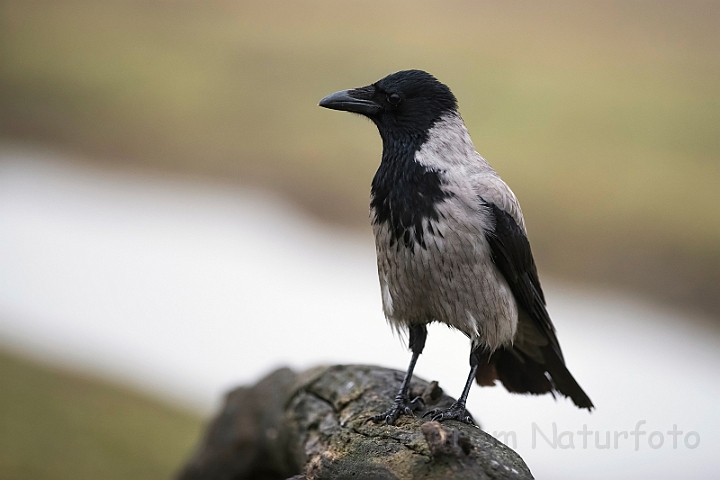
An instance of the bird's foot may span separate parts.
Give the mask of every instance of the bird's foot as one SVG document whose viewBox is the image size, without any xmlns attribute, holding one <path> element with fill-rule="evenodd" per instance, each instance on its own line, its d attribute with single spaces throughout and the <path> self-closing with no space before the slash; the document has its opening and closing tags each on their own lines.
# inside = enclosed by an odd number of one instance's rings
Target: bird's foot
<svg viewBox="0 0 720 480">
<path fill-rule="evenodd" d="M 457 420 L 470 425 L 476 425 L 474 420 L 471 415 L 466 409 L 464 404 L 456 402 L 446 409 L 434 409 L 429 411 L 422 416 L 424 417 L 431 416 L 431 420 L 441 422 L 445 420 L 452 419 Z"/>
<path fill-rule="evenodd" d="M 421 397 L 415 397 L 411 402 L 406 394 L 400 394 L 395 397 L 395 400 L 391 407 L 384 413 L 370 417 L 365 421 L 368 422 L 379 423 L 384 422 L 389 425 L 391 425 L 402 415 L 414 416 L 414 411 L 424 408 L 424 402 Z"/>
</svg>

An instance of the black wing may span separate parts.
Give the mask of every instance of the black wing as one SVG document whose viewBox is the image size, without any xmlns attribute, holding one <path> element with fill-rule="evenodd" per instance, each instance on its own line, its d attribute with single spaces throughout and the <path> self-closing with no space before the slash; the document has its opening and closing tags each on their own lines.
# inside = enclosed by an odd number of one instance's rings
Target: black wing
<svg viewBox="0 0 720 480">
<path fill-rule="evenodd" d="M 483 201 L 494 218 L 494 230 L 485 234 L 491 249 L 492 259 L 508 283 L 517 303 L 519 311 L 519 331 L 531 332 L 535 339 L 523 344 L 521 337 L 515 345 L 498 350 L 492 360 L 497 376 L 510 391 L 532 393 L 541 393 L 557 391 L 571 398 L 578 407 L 591 409 L 593 404 L 566 368 L 563 356 L 552 322 L 546 309 L 546 304 L 529 243 L 525 232 L 511 215 L 494 204 Z"/>
<path fill-rule="evenodd" d="M 550 343 L 558 356 L 562 361 L 563 357 L 556 335 L 554 327 L 547 311 L 545 299 L 540 283 L 528 239 L 524 231 L 510 214 L 491 203 L 486 203 L 494 219 L 495 227 L 493 232 L 487 234 L 487 240 L 491 247 L 492 259 L 507 281 L 518 304 L 527 313 Z"/>
</svg>

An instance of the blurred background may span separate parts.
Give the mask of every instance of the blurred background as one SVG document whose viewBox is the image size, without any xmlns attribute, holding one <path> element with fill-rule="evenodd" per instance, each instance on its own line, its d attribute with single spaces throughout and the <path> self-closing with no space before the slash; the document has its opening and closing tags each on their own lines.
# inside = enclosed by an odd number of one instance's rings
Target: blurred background
<svg viewBox="0 0 720 480">
<path fill-rule="evenodd" d="M 254 381 L 281 364 L 300 369 L 320 363 L 375 363 L 404 370 L 410 357 L 382 319 L 368 215 L 369 184 L 380 159 L 381 141 L 370 121 L 316 107 L 320 97 L 337 90 L 365 85 L 399 69 L 426 69 L 452 88 L 478 151 L 494 166 L 520 198 L 539 270 L 570 368 L 598 407 L 595 413 L 578 412 L 567 401 L 509 395 L 502 387 L 472 390 L 469 407 L 487 431 L 516 431 L 516 448 L 537 478 L 716 478 L 720 473 L 714 453 L 719 446 L 720 333 L 720 5 L 716 2 L 638 1 L 552 2 L 147 0 L 69 1 L 0 0 L 0 478 L 169 478 L 191 453 L 204 423 L 229 388 Z M 601 432 L 632 431 L 640 420 L 647 431 L 697 431 L 700 445 L 673 447 L 667 432 L 663 446 L 622 444 L 612 449 L 584 448 L 577 434 L 574 449 L 560 450 L 532 441 L 532 423 L 545 432 L 589 429 Z M 457 397 L 466 376 L 468 345 L 459 334 L 434 327 L 416 372 Z"/>
</svg>

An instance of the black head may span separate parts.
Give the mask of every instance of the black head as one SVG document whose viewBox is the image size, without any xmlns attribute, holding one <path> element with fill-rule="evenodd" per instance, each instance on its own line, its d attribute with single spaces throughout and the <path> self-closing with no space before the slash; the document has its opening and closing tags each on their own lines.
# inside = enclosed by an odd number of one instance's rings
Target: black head
<svg viewBox="0 0 720 480">
<path fill-rule="evenodd" d="M 371 119 L 378 127 L 383 138 L 409 135 L 413 137 L 424 136 L 427 132 L 444 114 L 457 111 L 457 101 L 449 88 L 427 72 L 419 70 L 405 70 L 390 75 L 368 86 L 334 93 L 322 99 L 319 104 L 322 107 L 361 114 Z"/>
</svg>

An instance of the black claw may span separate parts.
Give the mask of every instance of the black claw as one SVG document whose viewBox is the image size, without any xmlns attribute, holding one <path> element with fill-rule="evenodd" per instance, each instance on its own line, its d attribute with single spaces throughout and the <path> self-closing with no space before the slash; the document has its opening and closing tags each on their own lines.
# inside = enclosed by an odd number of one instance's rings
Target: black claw
<svg viewBox="0 0 720 480">
<path fill-rule="evenodd" d="M 452 406 L 446 409 L 434 409 L 427 412 L 423 415 L 423 418 L 430 416 L 432 421 L 437 421 L 439 422 L 450 419 L 456 420 L 474 426 L 476 425 L 472 417 L 463 404 L 455 403 Z"/>
<path fill-rule="evenodd" d="M 384 422 L 389 425 L 392 425 L 401 415 L 414 416 L 414 411 L 424 407 L 424 403 L 420 397 L 417 397 L 410 402 L 406 396 L 399 396 L 396 397 L 394 402 L 390 409 L 381 414 L 373 416 L 367 419 L 365 423 L 371 422 L 376 423 Z"/>
</svg>

